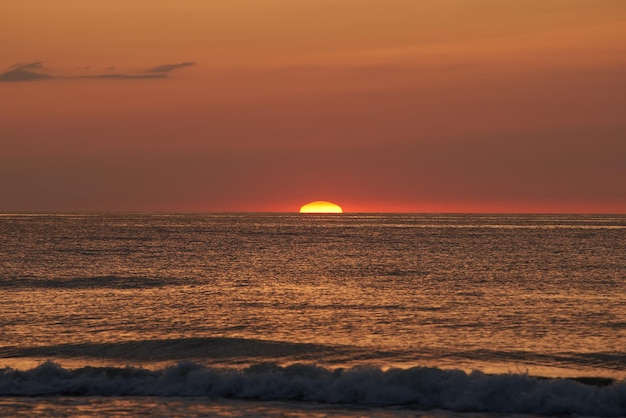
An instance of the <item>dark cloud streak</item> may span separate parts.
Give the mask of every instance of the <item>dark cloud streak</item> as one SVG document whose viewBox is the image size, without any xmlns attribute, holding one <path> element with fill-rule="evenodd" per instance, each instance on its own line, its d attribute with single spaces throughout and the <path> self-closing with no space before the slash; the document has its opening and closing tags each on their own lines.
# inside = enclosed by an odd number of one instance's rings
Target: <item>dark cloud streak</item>
<svg viewBox="0 0 626 418">
<path fill-rule="evenodd" d="M 168 73 L 175 70 L 186 67 L 195 65 L 195 62 L 181 62 L 183 63 L 171 64 L 165 64 L 154 67 L 147 70 L 145 71 L 147 72 L 160 73 Z"/>
<path fill-rule="evenodd" d="M 0 82 L 9 82 L 32 81 L 52 78 L 49 74 L 30 71 L 37 69 L 41 69 L 43 66 L 41 61 L 35 61 L 30 63 L 20 63 L 12 65 L 10 70 L 0 74 Z"/>
<path fill-rule="evenodd" d="M 42 73 L 38 73 L 18 68 L 19 69 L 10 70 L 4 73 L 0 74 L 0 82 L 13 82 L 30 81 L 48 79 L 53 78 L 48 74 Z"/>
<path fill-rule="evenodd" d="M 167 76 L 164 74 L 136 75 L 122 74 L 99 74 L 97 75 L 71 76 L 67 77 L 59 77 L 62 78 L 66 78 L 95 79 L 147 79 L 164 78 Z"/>
<path fill-rule="evenodd" d="M 155 79 L 168 77 L 169 72 L 185 67 L 195 65 L 195 62 L 186 62 L 175 64 L 165 64 L 153 67 L 145 71 L 152 74 L 126 74 L 120 73 L 110 74 L 79 75 L 59 76 L 41 72 L 31 71 L 44 69 L 41 60 L 28 63 L 20 63 L 12 65 L 9 70 L 0 75 L 0 82 L 18 82 L 57 79 Z M 114 67 L 110 67 L 106 70 L 114 69 Z"/>
</svg>

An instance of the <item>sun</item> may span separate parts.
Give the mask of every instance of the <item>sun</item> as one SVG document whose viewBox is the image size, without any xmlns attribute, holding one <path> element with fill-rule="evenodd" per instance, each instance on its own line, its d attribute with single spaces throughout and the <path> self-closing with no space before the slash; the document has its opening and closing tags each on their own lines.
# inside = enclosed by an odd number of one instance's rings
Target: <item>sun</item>
<svg viewBox="0 0 626 418">
<path fill-rule="evenodd" d="M 300 213 L 323 213 L 321 214 L 330 213 L 343 213 L 342 208 L 338 205 L 334 203 L 326 201 L 314 201 L 303 205 L 300 209 Z"/>
</svg>

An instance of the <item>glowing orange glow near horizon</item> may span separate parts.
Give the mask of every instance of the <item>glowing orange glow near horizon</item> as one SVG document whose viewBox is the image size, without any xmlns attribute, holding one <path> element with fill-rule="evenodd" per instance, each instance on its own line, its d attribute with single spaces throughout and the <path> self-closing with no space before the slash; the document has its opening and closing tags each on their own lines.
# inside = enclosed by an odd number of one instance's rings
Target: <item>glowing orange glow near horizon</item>
<svg viewBox="0 0 626 418">
<path fill-rule="evenodd" d="M 303 205 L 300 209 L 300 213 L 343 213 L 343 209 L 338 205 L 334 203 L 326 201 L 315 201 Z"/>
<path fill-rule="evenodd" d="M 345 212 L 485 212 L 626 213 L 626 117 L 626 0 L 507 0 L 469 0 L 257 1 L 149 0 L 84 2 L 57 0 L 53 1 L 5 1 L 0 8 L 0 212 L 53 212 L 108 211 L 293 212 L 313 195 L 341 200 Z"/>
</svg>

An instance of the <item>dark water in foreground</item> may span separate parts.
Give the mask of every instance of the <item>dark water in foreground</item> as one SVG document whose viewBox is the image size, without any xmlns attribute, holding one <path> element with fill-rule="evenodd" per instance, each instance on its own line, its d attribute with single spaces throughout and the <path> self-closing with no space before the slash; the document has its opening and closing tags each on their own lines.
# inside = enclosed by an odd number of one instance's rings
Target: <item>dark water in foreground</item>
<svg viewBox="0 0 626 418">
<path fill-rule="evenodd" d="M 626 416 L 626 249 L 626 216 L 486 215 L 418 215 L 181 214 L 5 215 L 0 215 L 0 367 L 0 413 L 5 415 L 42 416 L 84 415 L 229 416 L 481 416 L 485 413 L 500 414 Z"/>
</svg>

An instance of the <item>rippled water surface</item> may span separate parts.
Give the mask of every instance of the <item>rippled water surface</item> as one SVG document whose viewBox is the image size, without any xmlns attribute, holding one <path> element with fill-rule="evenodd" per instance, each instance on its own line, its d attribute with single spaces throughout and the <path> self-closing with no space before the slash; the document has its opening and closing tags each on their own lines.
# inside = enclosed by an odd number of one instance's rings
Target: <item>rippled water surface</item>
<svg viewBox="0 0 626 418">
<path fill-rule="evenodd" d="M 128 365 L 157 371 L 187 360 L 198 366 L 236 370 L 269 362 L 279 365 L 308 364 L 330 369 L 373 366 L 382 370 L 422 366 L 497 374 L 520 373 L 550 377 L 599 377 L 620 380 L 626 378 L 626 216 L 488 215 L 437 215 L 163 214 L 0 215 L 0 362 L 14 370 L 30 370 L 50 359 L 63 371 L 85 367 L 120 367 Z"/>
</svg>

